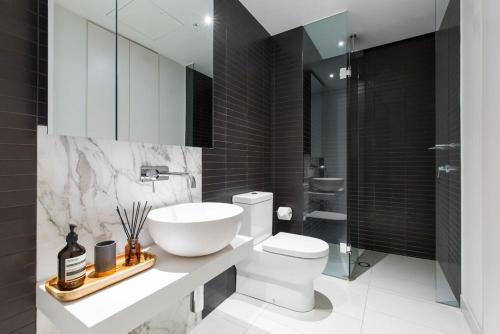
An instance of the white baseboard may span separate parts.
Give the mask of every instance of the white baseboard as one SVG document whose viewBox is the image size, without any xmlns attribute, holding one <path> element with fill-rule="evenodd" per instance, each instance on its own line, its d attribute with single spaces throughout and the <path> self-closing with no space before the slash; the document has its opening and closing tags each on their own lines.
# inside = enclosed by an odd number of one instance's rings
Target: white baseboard
<svg viewBox="0 0 500 334">
<path fill-rule="evenodd" d="M 461 301 L 461 309 L 472 333 L 473 334 L 483 334 L 483 332 L 478 322 L 471 311 L 465 298 L 464 298 L 462 294 L 460 297 Z"/>
</svg>

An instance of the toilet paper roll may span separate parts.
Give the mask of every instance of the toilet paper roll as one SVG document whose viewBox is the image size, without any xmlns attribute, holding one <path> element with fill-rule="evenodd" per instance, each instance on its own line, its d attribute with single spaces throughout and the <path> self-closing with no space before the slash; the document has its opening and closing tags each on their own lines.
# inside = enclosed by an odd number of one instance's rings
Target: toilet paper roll
<svg viewBox="0 0 500 334">
<path fill-rule="evenodd" d="M 290 221 L 292 217 L 292 209 L 289 207 L 279 207 L 277 211 L 277 217 L 279 220 L 283 220 Z"/>
</svg>

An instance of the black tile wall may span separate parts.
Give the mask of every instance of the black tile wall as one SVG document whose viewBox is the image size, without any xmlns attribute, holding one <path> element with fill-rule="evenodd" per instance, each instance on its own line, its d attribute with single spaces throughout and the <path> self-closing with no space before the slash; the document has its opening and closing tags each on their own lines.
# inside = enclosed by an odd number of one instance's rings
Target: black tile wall
<svg viewBox="0 0 500 334">
<path fill-rule="evenodd" d="M 303 124 L 303 101 L 304 97 L 303 92 L 303 28 L 301 27 L 276 35 L 272 37 L 274 74 L 273 79 L 273 109 L 272 113 L 273 121 L 273 152 L 272 156 L 273 162 L 274 179 L 273 188 L 275 209 L 280 206 L 291 207 L 294 213 L 290 222 L 280 222 L 274 214 L 273 234 L 281 231 L 303 234 L 303 226 L 302 217 L 304 201 L 303 186 L 303 153 L 304 147 Z"/>
<path fill-rule="evenodd" d="M 460 0 L 453 0 L 449 2 L 448 8 L 439 30 L 436 33 L 436 124 L 437 128 L 436 137 L 436 143 L 440 144 L 453 143 L 460 143 Z M 436 258 L 439 263 L 457 301 L 460 301 L 461 281 L 461 178 L 460 171 L 445 175 L 437 179 L 436 192 Z M 436 151 L 436 165 L 441 166 L 447 164 L 460 167 L 460 149 Z"/>
<path fill-rule="evenodd" d="M 313 42 L 305 30 L 303 29 L 302 57 L 303 77 L 303 128 L 303 147 L 304 155 L 311 155 L 311 97 L 312 99 L 311 91 L 312 75 L 314 75 L 310 65 L 320 61 L 322 58 Z"/>
<path fill-rule="evenodd" d="M 39 12 L 38 19 L 38 59 L 37 63 L 38 67 L 37 90 L 37 121 L 38 125 L 47 125 L 47 116 L 48 108 L 47 110 L 48 90 L 48 77 L 47 73 L 48 69 L 48 11 L 47 0 L 38 0 L 38 8 Z"/>
<path fill-rule="evenodd" d="M 202 312 L 202 318 L 206 317 L 211 312 L 221 303 L 236 291 L 236 270 L 234 267 L 222 273 L 204 285 L 204 294 L 205 304 L 204 308 Z"/>
<path fill-rule="evenodd" d="M 212 149 L 203 149 L 203 201 L 216 201 L 230 203 L 233 195 L 254 190 L 272 191 L 271 130 L 271 99 L 272 59 L 270 35 L 265 30 L 238 0 L 214 0 L 214 67 L 213 90 L 214 140 Z M 204 315 L 209 313 L 226 298 L 235 291 L 235 269 L 233 268 L 219 276 L 206 285 Z"/>
<path fill-rule="evenodd" d="M 303 75 L 303 154 L 311 156 L 311 107 L 312 97 L 311 92 L 312 76 L 311 78 L 312 73 L 308 70 L 304 70 Z"/>
<path fill-rule="evenodd" d="M 359 248 L 431 259 L 435 259 L 435 159 L 433 151 L 427 149 L 435 144 L 435 94 L 434 33 L 363 51 L 355 56 L 352 63 L 353 71 L 350 88 L 348 133 L 348 208 L 349 230 L 352 245 Z"/>
<path fill-rule="evenodd" d="M 186 131 L 185 146 L 203 147 L 212 148 L 213 134 L 212 130 L 213 126 L 212 114 L 213 98 L 213 79 L 189 67 L 186 67 Z"/>
<path fill-rule="evenodd" d="M 35 333 L 36 327 L 35 292 L 36 268 L 36 127 L 38 122 L 43 123 L 46 118 L 46 49 L 47 1 L 5 0 L 0 2 L 0 232 L 0 267 L 9 268 L 0 275 L 0 328 L 2 333 Z"/>
</svg>

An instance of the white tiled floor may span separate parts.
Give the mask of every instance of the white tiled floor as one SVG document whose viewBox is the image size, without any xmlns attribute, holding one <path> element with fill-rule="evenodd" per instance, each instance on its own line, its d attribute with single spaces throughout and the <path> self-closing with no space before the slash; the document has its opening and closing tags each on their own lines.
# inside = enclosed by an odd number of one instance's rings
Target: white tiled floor
<svg viewBox="0 0 500 334">
<path fill-rule="evenodd" d="M 325 333 L 358 334 L 470 334 L 460 310 L 439 304 L 434 302 L 434 275 L 435 265 L 433 261 L 412 258 L 394 255 L 389 255 L 357 279 L 351 282 L 323 275 L 315 282 L 316 296 L 316 307 L 312 312 L 298 313 L 235 293 L 207 317 L 189 334 L 321 334 Z"/>
</svg>

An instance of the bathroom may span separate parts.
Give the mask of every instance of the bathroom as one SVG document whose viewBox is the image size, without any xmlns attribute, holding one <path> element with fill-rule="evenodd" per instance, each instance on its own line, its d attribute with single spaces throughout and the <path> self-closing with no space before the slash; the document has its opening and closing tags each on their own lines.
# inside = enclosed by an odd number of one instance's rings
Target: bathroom
<svg viewBox="0 0 500 334">
<path fill-rule="evenodd" d="M 0 2 L 0 185 L 1 263 L 5 272 L 0 278 L 0 333 L 151 333 L 155 334 L 266 333 L 372 333 L 499 334 L 500 295 L 496 286 L 500 278 L 496 245 L 500 241 L 498 189 L 500 185 L 498 148 L 500 120 L 496 109 L 500 76 L 498 37 L 500 4 L 493 0 L 311 0 L 198 0 L 188 1 L 144 0 L 8 0 Z"/>
</svg>

